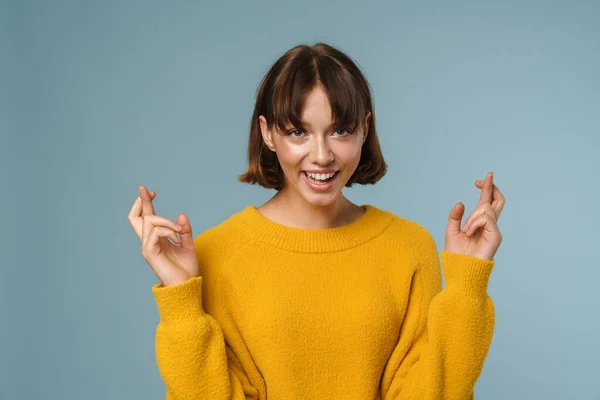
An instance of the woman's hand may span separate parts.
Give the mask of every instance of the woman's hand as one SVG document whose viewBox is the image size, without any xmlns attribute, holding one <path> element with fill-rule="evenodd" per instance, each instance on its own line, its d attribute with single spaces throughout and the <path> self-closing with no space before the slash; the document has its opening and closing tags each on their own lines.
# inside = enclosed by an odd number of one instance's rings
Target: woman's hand
<svg viewBox="0 0 600 400">
<path fill-rule="evenodd" d="M 475 210 L 466 220 L 461 231 L 461 221 L 465 211 L 464 204 L 459 202 L 451 211 L 445 236 L 445 251 L 466 255 L 482 259 L 493 260 L 494 256 L 502 241 L 502 235 L 498 229 L 497 222 L 505 202 L 505 198 L 493 182 L 493 173 L 488 173 L 484 181 L 475 181 L 475 185 L 482 190 L 479 201 Z"/>
<path fill-rule="evenodd" d="M 186 214 L 180 214 L 176 222 L 156 215 L 152 202 L 157 193 L 150 194 L 144 186 L 139 186 L 140 195 L 136 200 L 128 216 L 129 221 L 142 245 L 142 256 L 147 262 L 165 287 L 182 283 L 193 277 L 199 276 L 199 268 L 193 241 L 191 225 Z M 171 243 L 168 238 L 178 245 Z"/>
</svg>

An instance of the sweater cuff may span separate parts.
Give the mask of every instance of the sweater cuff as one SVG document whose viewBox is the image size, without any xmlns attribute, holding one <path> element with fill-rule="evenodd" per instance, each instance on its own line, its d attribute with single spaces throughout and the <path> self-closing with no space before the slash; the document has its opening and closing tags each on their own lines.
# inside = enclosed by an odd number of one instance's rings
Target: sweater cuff
<svg viewBox="0 0 600 400">
<path fill-rule="evenodd" d="M 151 288 L 158 308 L 161 324 L 165 325 L 182 327 L 190 327 L 198 324 L 200 317 L 205 314 L 202 305 L 202 276 L 189 278 L 186 282 L 170 286 L 165 287 L 160 283 L 156 284 Z"/>
<path fill-rule="evenodd" d="M 487 287 L 492 270 L 495 264 L 495 260 L 488 260 L 466 255 L 445 251 L 440 253 L 443 270 L 446 283 L 446 287 L 458 289 L 470 298 L 478 298 L 487 295 Z"/>
</svg>

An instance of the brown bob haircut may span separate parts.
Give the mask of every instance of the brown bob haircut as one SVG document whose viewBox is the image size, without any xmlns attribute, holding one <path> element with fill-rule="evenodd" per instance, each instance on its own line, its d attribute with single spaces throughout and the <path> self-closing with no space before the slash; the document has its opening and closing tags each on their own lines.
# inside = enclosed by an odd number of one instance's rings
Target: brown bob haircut
<svg viewBox="0 0 600 400">
<path fill-rule="evenodd" d="M 373 109 L 370 86 L 357 66 L 349 56 L 328 44 L 320 42 L 313 45 L 299 45 L 292 48 L 282 55 L 270 68 L 260 83 L 250 127 L 247 171 L 238 177 L 239 181 L 278 190 L 283 187 L 284 175 L 275 152 L 268 148 L 261 135 L 259 116 L 264 115 L 270 130 L 276 124 L 280 131 L 285 131 L 288 124 L 298 127 L 302 126 L 300 119 L 303 105 L 307 96 L 317 85 L 321 85 L 327 93 L 335 125 L 354 131 L 364 125 L 367 112 L 371 112 L 366 139 L 362 146 L 359 164 L 345 186 L 350 188 L 354 183 L 363 184 L 374 184 L 384 176 L 387 170 L 376 132 L 375 114 Z"/>
</svg>

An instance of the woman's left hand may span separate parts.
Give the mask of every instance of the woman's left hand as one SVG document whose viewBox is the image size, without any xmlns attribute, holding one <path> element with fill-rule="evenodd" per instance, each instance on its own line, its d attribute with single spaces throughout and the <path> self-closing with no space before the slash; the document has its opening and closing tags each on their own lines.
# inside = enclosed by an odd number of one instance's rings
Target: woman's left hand
<svg viewBox="0 0 600 400">
<path fill-rule="evenodd" d="M 458 202 L 451 211 L 445 236 L 445 251 L 466 255 L 482 259 L 493 260 L 494 256 L 502 241 L 502 235 L 498 229 L 497 222 L 505 202 L 505 198 L 493 182 L 493 173 L 488 173 L 484 181 L 476 181 L 475 185 L 482 190 L 479 201 L 475 210 L 466 220 L 461 231 L 461 221 L 465 211 L 465 204 Z"/>
</svg>

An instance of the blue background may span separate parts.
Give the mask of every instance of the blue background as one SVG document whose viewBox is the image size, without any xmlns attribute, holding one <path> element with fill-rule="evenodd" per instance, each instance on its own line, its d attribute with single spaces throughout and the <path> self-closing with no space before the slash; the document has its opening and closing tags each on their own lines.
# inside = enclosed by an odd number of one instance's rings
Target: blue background
<svg viewBox="0 0 600 400">
<path fill-rule="evenodd" d="M 245 168 L 248 129 L 258 83 L 268 68 L 284 52 L 297 44 L 324 41 L 344 50 L 359 64 L 373 88 L 378 131 L 390 172 L 377 185 L 346 189 L 346 195 L 357 204 L 370 203 L 428 227 L 441 251 L 449 210 L 461 200 L 471 214 L 481 192 L 473 184 L 490 170 L 507 200 L 499 225 L 504 237 L 488 287 L 496 308 L 496 333 L 474 394 L 481 399 L 600 399 L 600 301 L 598 295 L 600 100 L 600 1 L 409 2 L 315 1 L 280 2 L 276 1 L 58 1 L 4 1 L 0 6 L 0 103 L 2 206 L 0 305 L 0 399 L 163 399 L 165 389 L 155 361 L 154 344 L 158 316 L 151 288 L 158 280 L 141 256 L 140 244 L 126 218 L 142 184 L 157 192 L 156 213 L 174 220 L 181 211 L 189 215 L 195 236 L 250 204 L 260 205 L 276 192 L 236 182 Z"/>
</svg>

